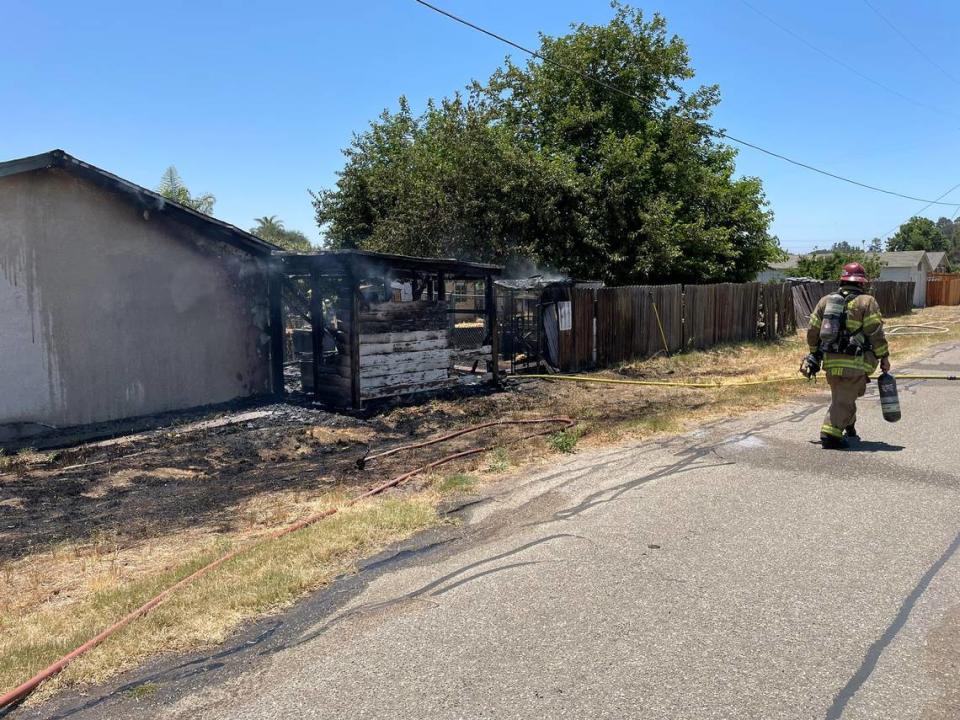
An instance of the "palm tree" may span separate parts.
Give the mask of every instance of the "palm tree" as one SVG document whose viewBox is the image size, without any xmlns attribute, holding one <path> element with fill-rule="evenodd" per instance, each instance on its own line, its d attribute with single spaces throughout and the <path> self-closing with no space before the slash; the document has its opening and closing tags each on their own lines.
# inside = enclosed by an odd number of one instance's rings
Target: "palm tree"
<svg viewBox="0 0 960 720">
<path fill-rule="evenodd" d="M 208 215 L 212 214 L 216 198 L 212 193 L 206 193 L 196 196 L 192 196 L 175 167 L 171 165 L 164 172 L 157 190 L 162 196 L 200 212 Z"/>
<path fill-rule="evenodd" d="M 256 226 L 250 232 L 263 239 L 268 239 L 277 236 L 285 230 L 283 221 L 275 215 L 265 216 L 255 219 Z"/>
<path fill-rule="evenodd" d="M 296 252 L 308 252 L 312 251 L 312 245 L 306 235 L 299 231 L 286 229 L 282 220 L 275 215 L 259 217 L 255 219 L 256 225 L 250 230 L 251 234 L 288 250 Z"/>
</svg>

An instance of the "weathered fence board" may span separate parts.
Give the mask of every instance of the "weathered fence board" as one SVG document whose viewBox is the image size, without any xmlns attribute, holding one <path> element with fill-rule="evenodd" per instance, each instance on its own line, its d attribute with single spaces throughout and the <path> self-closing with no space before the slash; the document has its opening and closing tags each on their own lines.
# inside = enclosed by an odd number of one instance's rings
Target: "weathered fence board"
<svg viewBox="0 0 960 720">
<path fill-rule="evenodd" d="M 381 388 L 393 386 L 409 387 L 444 380 L 449 378 L 448 369 L 445 367 L 440 369 L 412 371 L 377 377 L 367 377 L 361 376 L 361 388 L 364 392 Z"/>
<path fill-rule="evenodd" d="M 449 371 L 452 362 L 448 351 L 443 357 L 437 357 L 427 353 L 401 353 L 391 356 L 376 356 L 393 358 L 391 363 L 372 365 L 365 364 L 361 366 L 360 375 L 361 379 L 387 377 L 423 370 L 442 370 Z"/>
<path fill-rule="evenodd" d="M 665 350 L 673 352 L 683 349 L 706 349 L 722 343 L 736 343 L 758 339 L 775 340 L 807 326 L 810 313 L 822 296 L 839 288 L 838 282 L 810 282 L 806 283 L 725 283 L 702 285 L 628 286 L 593 289 L 573 288 L 562 297 L 558 295 L 547 306 L 555 312 L 554 324 L 566 328 L 556 331 L 560 370 L 568 372 L 596 366 L 607 367 L 639 358 L 649 357 Z M 877 299 L 885 316 L 910 312 L 914 283 L 874 282 L 870 289 Z M 559 303 L 570 302 L 569 325 L 557 321 L 560 316 Z"/>
<path fill-rule="evenodd" d="M 597 363 L 604 366 L 654 354 L 665 350 L 671 352 L 678 350 L 683 346 L 683 301 L 682 286 L 678 285 L 662 286 L 637 286 L 596 289 L 596 351 Z M 589 326 L 585 317 L 580 319 L 585 330 Z M 588 354 L 584 347 L 581 358 Z M 581 296 L 581 301 L 587 301 L 587 296 Z M 592 348 L 588 355 L 593 355 Z"/>
<path fill-rule="evenodd" d="M 365 336 L 361 336 L 360 353 L 360 357 L 363 358 L 373 355 L 421 351 L 448 348 L 448 341 L 446 337 L 435 339 L 424 339 L 406 342 L 388 343 L 369 343 L 364 341 Z"/>
<path fill-rule="evenodd" d="M 876 299 L 881 308 L 881 312 L 886 316 L 894 316 L 908 313 L 912 311 L 914 289 L 915 283 L 909 282 L 876 281 L 871 283 L 868 290 Z"/>
<path fill-rule="evenodd" d="M 762 285 L 762 305 L 763 337 L 768 340 L 773 340 L 793 333 L 797 330 L 792 292 L 789 283 L 769 283 Z"/>
<path fill-rule="evenodd" d="M 867 289 L 876 299 L 884 316 L 889 317 L 905 314 L 911 312 L 915 282 L 873 281 Z M 808 327 L 810 315 L 821 298 L 836 291 L 841 284 L 834 281 L 821 282 L 811 281 L 795 284 L 792 289 L 795 312 L 796 327 L 803 328 Z"/>
<path fill-rule="evenodd" d="M 575 372 L 585 368 L 592 367 L 595 363 L 594 351 L 595 335 L 595 289 L 574 288 L 571 292 L 572 310 L 572 352 L 569 363 L 569 368 L 564 368 Z"/>
<path fill-rule="evenodd" d="M 926 298 L 927 306 L 953 306 L 960 305 L 960 274 L 940 273 L 932 273 L 928 276 Z"/>
</svg>

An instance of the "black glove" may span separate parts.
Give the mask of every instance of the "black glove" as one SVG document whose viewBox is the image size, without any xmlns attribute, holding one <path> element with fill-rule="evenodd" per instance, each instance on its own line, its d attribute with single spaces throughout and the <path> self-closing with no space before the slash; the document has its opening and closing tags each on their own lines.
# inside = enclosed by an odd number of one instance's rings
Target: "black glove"
<svg viewBox="0 0 960 720">
<path fill-rule="evenodd" d="M 805 377 L 809 379 L 815 378 L 816 374 L 821 370 L 821 363 L 817 353 L 809 353 L 804 359 L 800 367 L 799 372 Z"/>
</svg>

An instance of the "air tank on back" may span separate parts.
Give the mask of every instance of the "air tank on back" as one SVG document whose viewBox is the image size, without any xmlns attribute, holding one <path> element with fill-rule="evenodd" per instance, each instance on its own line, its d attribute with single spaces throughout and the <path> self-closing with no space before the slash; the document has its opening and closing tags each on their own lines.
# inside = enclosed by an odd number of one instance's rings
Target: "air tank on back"
<svg viewBox="0 0 960 720">
<path fill-rule="evenodd" d="M 901 419 L 901 413 L 895 377 L 888 373 L 884 372 L 877 379 L 883 417 L 887 422 L 896 422 Z"/>
<path fill-rule="evenodd" d="M 844 297 L 838 293 L 833 293 L 827 297 L 827 301 L 825 305 L 820 330 L 820 338 L 823 345 L 827 346 L 835 342 L 838 338 L 842 330 L 843 318 L 846 301 Z"/>
</svg>

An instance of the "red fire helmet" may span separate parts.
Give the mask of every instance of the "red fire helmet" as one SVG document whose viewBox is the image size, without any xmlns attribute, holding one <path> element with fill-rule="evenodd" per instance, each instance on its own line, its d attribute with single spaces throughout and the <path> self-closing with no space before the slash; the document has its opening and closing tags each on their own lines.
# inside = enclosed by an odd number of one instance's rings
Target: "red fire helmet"
<svg viewBox="0 0 960 720">
<path fill-rule="evenodd" d="M 864 268 L 860 263 L 854 262 L 844 265 L 840 279 L 841 282 L 864 284 L 868 283 L 869 279 Z"/>
</svg>

